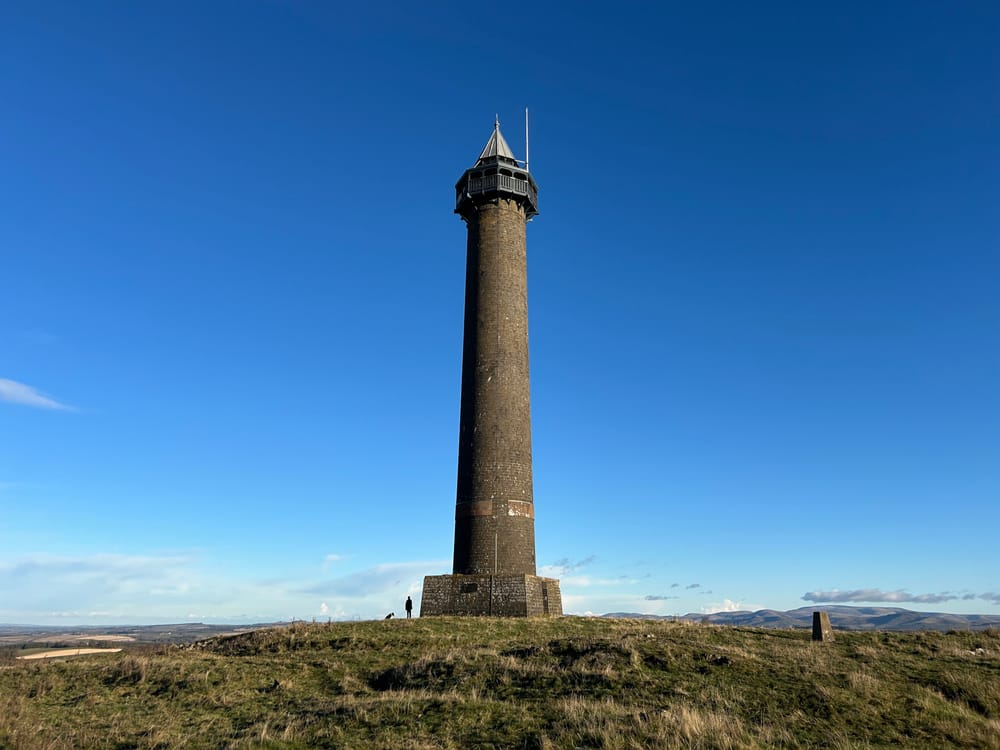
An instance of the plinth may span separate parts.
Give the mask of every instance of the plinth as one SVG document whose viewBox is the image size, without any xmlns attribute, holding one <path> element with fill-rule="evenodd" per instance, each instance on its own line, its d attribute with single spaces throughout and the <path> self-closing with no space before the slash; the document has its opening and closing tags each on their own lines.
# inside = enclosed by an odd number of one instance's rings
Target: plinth
<svg viewBox="0 0 1000 750">
<path fill-rule="evenodd" d="M 478 575 L 454 574 L 424 577 L 420 616 L 479 616 L 522 617 L 556 615 L 562 615 L 562 604 L 559 580 L 532 575 Z"/>
</svg>

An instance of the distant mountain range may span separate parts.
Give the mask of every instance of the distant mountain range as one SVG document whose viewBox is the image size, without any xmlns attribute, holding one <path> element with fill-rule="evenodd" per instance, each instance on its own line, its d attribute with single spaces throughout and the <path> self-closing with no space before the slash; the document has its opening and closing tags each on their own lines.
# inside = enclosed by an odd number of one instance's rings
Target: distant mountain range
<svg viewBox="0 0 1000 750">
<path fill-rule="evenodd" d="M 787 611 L 770 610 L 721 612 L 710 614 L 690 613 L 679 617 L 626 613 L 608 613 L 605 617 L 674 620 L 736 626 L 786 628 L 811 627 L 813 611 L 826 611 L 834 629 L 872 631 L 978 630 L 990 627 L 1000 628 L 1000 615 L 969 615 L 912 611 L 907 609 L 887 607 L 858 607 L 838 605 L 804 607 Z"/>
</svg>

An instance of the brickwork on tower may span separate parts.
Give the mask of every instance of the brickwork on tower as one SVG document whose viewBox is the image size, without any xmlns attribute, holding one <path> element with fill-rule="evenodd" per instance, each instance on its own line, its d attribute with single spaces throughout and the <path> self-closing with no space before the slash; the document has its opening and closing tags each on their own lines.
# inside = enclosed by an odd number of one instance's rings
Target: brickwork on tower
<svg viewBox="0 0 1000 750">
<path fill-rule="evenodd" d="M 537 188 L 531 175 L 514 158 L 496 123 L 493 135 L 474 166 L 465 172 L 456 186 L 457 210 L 467 225 L 466 287 L 453 575 L 425 577 L 420 615 L 468 615 L 525 616 L 562 614 L 559 581 L 536 576 L 532 467 L 527 299 L 526 221 L 537 213 Z"/>
<path fill-rule="evenodd" d="M 454 573 L 535 574 L 529 371 L 528 359 L 525 212 L 516 200 L 502 199 L 481 206 L 469 222 L 468 239 L 465 322 L 454 558 Z"/>
</svg>

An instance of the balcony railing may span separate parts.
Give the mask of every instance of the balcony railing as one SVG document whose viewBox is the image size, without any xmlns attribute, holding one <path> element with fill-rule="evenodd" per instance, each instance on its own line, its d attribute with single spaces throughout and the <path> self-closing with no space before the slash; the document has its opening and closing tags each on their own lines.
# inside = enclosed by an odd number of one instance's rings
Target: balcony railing
<svg viewBox="0 0 1000 750">
<path fill-rule="evenodd" d="M 458 191 L 458 202 L 461 203 L 464 197 L 463 192 L 470 196 L 474 196 L 492 192 L 500 192 L 509 193 L 520 196 L 525 196 L 533 209 L 537 209 L 538 196 L 536 187 L 527 180 L 500 174 L 487 174 L 476 178 L 471 177 L 467 178 L 464 190 L 460 187 Z"/>
</svg>

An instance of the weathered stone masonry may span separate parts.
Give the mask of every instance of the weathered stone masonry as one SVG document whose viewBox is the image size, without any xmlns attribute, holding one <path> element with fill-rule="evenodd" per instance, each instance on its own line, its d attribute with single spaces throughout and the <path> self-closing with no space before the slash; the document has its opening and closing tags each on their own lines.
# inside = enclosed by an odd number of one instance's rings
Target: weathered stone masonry
<svg viewBox="0 0 1000 750">
<path fill-rule="evenodd" d="M 478 207 L 478 212 L 469 221 L 467 269 L 465 336 L 459 447 L 454 566 L 456 573 L 535 573 L 527 314 L 525 213 L 515 200 L 502 199 Z"/>
<path fill-rule="evenodd" d="M 562 613 L 561 593 L 558 580 L 531 575 L 445 575 L 425 577 L 421 610 L 421 616 L 446 614 L 464 616 L 534 616 L 557 615 Z"/>
<path fill-rule="evenodd" d="M 537 212 L 537 187 L 527 170 L 518 164 L 495 123 L 494 132 L 473 168 L 467 169 L 456 186 L 456 210 L 466 223 L 468 232 L 463 361 L 453 575 L 426 577 L 420 614 L 526 616 L 562 613 L 559 581 L 536 577 L 527 316 L 526 221 Z"/>
</svg>

